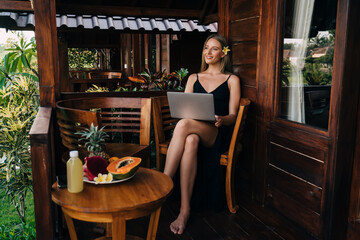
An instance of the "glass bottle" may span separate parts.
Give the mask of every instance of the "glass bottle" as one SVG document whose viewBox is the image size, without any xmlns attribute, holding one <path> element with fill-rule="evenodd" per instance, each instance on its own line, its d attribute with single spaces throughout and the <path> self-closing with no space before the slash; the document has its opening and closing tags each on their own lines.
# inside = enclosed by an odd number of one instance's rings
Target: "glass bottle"
<svg viewBox="0 0 360 240">
<path fill-rule="evenodd" d="M 83 173 L 82 162 L 79 158 L 78 155 L 78 151 L 74 150 L 76 151 L 70 151 L 70 158 L 67 162 L 66 166 L 67 170 L 67 188 L 69 192 L 73 193 L 77 193 L 82 191 L 83 189 Z"/>
</svg>

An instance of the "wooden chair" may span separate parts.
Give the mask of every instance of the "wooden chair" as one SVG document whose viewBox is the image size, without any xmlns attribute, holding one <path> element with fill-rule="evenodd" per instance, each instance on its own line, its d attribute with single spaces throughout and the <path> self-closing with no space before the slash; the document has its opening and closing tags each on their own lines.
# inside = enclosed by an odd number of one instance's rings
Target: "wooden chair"
<svg viewBox="0 0 360 240">
<path fill-rule="evenodd" d="M 101 128 L 104 126 L 104 130 L 108 132 L 112 141 L 105 144 L 105 151 L 111 156 L 116 156 L 120 157 L 129 155 L 141 157 L 146 162 L 146 166 L 150 168 L 150 137 L 151 115 L 151 99 L 147 98 L 125 98 L 108 97 L 104 98 L 78 99 L 65 100 L 57 102 L 57 120 L 59 127 L 63 145 L 70 150 L 77 149 L 83 149 L 82 143 L 79 140 L 80 136 L 74 133 L 89 126 L 93 123 Z M 115 143 L 116 137 L 118 141 Z"/>
<path fill-rule="evenodd" d="M 245 98 L 241 98 L 240 105 L 234 127 L 230 144 L 228 151 L 221 155 L 220 162 L 221 165 L 226 166 L 225 189 L 228 208 L 230 212 L 235 213 L 238 208 L 235 197 L 234 186 L 235 165 L 240 153 L 242 150 L 242 145 L 241 141 L 243 136 L 243 132 L 248 109 L 251 100 Z M 168 101 L 166 95 L 161 97 L 156 97 L 152 99 L 153 103 L 153 110 L 152 108 L 156 148 L 156 153 L 157 169 L 162 171 L 163 165 L 163 161 L 162 161 L 167 153 L 168 146 L 171 138 L 171 134 L 165 132 L 173 130 L 178 120 L 170 117 Z"/>
<path fill-rule="evenodd" d="M 231 213 L 235 213 L 238 209 L 238 205 L 236 204 L 234 184 L 235 172 L 235 167 L 237 160 L 238 162 L 239 155 L 242 150 L 242 140 L 248 109 L 250 105 L 251 101 L 246 98 L 241 98 L 238 112 L 231 139 L 229 149 L 228 151 L 221 155 L 220 162 L 221 165 L 226 166 L 225 189 L 228 208 Z"/>
<path fill-rule="evenodd" d="M 153 122 L 155 139 L 156 151 L 156 166 L 159 171 L 163 169 L 164 164 L 164 160 L 167 153 L 167 149 L 171 139 L 172 135 L 172 131 L 175 127 L 175 126 L 178 121 L 178 119 L 171 118 L 170 113 L 169 105 L 168 103 L 167 96 L 163 96 L 157 97 L 152 98 L 152 104 Z"/>
</svg>

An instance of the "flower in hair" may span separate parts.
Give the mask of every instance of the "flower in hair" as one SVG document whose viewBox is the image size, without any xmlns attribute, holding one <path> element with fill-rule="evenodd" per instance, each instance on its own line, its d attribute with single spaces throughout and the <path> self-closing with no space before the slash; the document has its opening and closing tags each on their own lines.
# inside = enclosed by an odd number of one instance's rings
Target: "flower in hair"
<svg viewBox="0 0 360 240">
<path fill-rule="evenodd" d="M 227 53 L 230 52 L 230 50 L 228 46 L 224 46 L 222 50 L 222 51 L 225 55 L 229 54 Z"/>
</svg>

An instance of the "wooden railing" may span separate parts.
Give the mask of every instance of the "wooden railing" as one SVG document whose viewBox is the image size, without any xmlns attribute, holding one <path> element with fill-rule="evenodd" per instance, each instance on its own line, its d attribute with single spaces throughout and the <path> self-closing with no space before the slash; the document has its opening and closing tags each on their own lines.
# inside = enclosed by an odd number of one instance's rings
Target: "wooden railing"
<svg viewBox="0 0 360 240">
<path fill-rule="evenodd" d="M 129 89 L 133 86 L 132 82 L 126 78 L 122 78 L 122 73 L 117 71 L 110 72 L 108 71 L 69 71 L 70 78 L 70 82 L 72 86 L 72 91 L 77 92 L 84 92 L 95 85 L 99 87 L 105 87 L 112 91 L 119 87 L 123 87 Z"/>
<path fill-rule="evenodd" d="M 52 122 L 52 108 L 44 107 L 40 107 L 39 111 L 33 124 L 30 131 L 31 158 L 32 162 L 33 193 L 34 197 L 35 216 L 37 239 L 54 239 L 55 235 L 54 227 L 55 221 L 55 214 L 54 206 L 51 199 L 51 187 L 53 182 L 55 182 L 55 167 L 54 146 L 54 142 Z"/>
</svg>

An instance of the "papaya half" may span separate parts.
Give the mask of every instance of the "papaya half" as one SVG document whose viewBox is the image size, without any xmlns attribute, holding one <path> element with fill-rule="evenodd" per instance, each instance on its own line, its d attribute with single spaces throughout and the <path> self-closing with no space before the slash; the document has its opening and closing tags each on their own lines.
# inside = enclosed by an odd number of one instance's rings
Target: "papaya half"
<svg viewBox="0 0 360 240">
<path fill-rule="evenodd" d="M 123 158 L 113 161 L 107 166 L 107 171 L 113 175 L 113 178 L 119 180 L 124 179 L 130 177 L 136 172 L 139 167 L 141 162 L 141 158 L 135 157 L 123 157 Z"/>
</svg>

